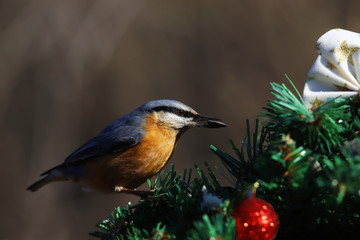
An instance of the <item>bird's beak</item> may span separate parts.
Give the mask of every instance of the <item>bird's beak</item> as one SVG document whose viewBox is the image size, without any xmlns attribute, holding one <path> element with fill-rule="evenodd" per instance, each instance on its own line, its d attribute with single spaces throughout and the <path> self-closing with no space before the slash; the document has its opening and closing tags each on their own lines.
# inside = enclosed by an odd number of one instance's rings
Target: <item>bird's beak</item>
<svg viewBox="0 0 360 240">
<path fill-rule="evenodd" d="M 213 128 L 227 127 L 228 126 L 219 119 L 211 117 L 203 116 L 199 116 L 197 117 L 199 118 L 195 119 L 196 125 L 194 126 L 198 127 Z"/>
</svg>

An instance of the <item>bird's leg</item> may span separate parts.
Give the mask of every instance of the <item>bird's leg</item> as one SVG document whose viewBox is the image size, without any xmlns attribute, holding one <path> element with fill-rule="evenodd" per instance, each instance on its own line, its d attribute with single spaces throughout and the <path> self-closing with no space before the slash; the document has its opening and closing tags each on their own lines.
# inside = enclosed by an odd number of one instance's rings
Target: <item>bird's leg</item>
<svg viewBox="0 0 360 240">
<path fill-rule="evenodd" d="M 138 190 L 134 189 L 128 189 L 121 186 L 116 185 L 114 188 L 114 192 L 118 193 L 122 193 L 131 194 L 139 197 L 144 198 L 150 195 L 153 195 L 154 193 L 154 191 L 153 190 L 147 191 Z"/>
</svg>

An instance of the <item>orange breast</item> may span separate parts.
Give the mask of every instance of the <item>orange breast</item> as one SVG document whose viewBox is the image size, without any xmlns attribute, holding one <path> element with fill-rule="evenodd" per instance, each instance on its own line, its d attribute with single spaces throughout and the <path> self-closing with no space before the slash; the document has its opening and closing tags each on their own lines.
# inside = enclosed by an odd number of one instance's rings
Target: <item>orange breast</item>
<svg viewBox="0 0 360 240">
<path fill-rule="evenodd" d="M 158 121 L 156 115 L 152 114 L 147 117 L 144 128 L 146 133 L 139 144 L 121 153 L 112 153 L 89 161 L 85 168 L 85 182 L 89 187 L 100 191 L 107 192 L 113 191 L 115 185 L 121 186 L 127 188 L 136 188 L 161 170 L 167 162 L 171 155 L 176 144 L 176 138 L 178 131 L 163 126 Z"/>
</svg>

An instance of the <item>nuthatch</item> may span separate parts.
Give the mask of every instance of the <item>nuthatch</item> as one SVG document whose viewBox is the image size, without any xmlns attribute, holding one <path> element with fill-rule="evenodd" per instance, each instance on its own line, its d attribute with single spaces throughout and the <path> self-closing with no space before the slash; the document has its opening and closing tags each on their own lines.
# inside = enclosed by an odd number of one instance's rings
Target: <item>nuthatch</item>
<svg viewBox="0 0 360 240">
<path fill-rule="evenodd" d="M 28 190 L 35 191 L 41 187 L 51 182 L 70 180 L 83 183 L 86 187 L 103 192 L 113 192 L 117 187 L 134 189 L 159 172 L 164 166 L 172 155 L 179 137 L 189 128 L 197 127 L 218 128 L 227 126 L 220 120 L 215 118 L 202 116 L 188 106 L 180 102 L 173 100 L 154 100 L 146 103 L 130 113 L 114 121 L 95 137 L 86 143 L 66 158 L 63 163 L 50 169 L 42 174 L 43 178 L 28 187 Z"/>
</svg>

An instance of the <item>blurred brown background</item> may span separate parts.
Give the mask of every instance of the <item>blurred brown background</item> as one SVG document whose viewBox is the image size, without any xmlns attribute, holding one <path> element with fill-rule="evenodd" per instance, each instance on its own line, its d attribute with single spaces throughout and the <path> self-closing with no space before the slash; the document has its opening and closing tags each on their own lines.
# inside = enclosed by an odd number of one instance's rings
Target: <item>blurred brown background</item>
<svg viewBox="0 0 360 240">
<path fill-rule="evenodd" d="M 249 118 L 253 122 L 269 97 L 269 81 L 286 82 L 283 73 L 287 73 L 301 92 L 307 72 L 317 56 L 313 47 L 318 37 L 332 28 L 338 27 L 360 32 L 359 0 L 281 0 L 195 1 L 93 0 L 31 1 L 9 0 L 0 2 L 0 123 L 2 163 L 0 210 L 0 239 L 88 239 L 88 232 L 95 230 L 94 225 L 116 207 L 139 199 L 123 195 L 106 195 L 83 192 L 77 184 L 55 183 L 47 186 L 35 193 L 26 192 L 26 187 L 38 178 L 40 173 L 59 163 L 76 148 L 95 135 L 110 122 L 149 100 L 167 98 L 180 100 L 204 114 L 219 117 L 228 123 L 229 128 L 214 130 L 191 130 L 183 136 L 171 161 L 179 172 L 197 163 L 202 166 L 205 160 L 212 165 L 222 166 L 220 162 L 209 150 L 209 145 L 213 144 L 232 153 L 228 138 L 233 139 L 239 145 L 245 134 L 245 119 Z"/>
</svg>

